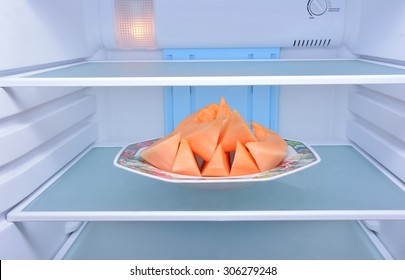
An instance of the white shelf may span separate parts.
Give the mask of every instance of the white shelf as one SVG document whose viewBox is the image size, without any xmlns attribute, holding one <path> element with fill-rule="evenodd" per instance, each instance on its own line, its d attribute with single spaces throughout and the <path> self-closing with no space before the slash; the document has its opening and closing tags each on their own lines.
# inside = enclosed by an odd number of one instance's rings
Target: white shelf
<svg viewBox="0 0 405 280">
<path fill-rule="evenodd" d="M 302 85 L 311 84 L 315 85 L 328 84 L 386 84 L 405 83 L 405 69 L 401 67 L 392 65 L 363 60 L 333 59 L 335 60 L 237 60 L 215 61 L 103 61 L 78 63 L 10 76 L 0 77 L 0 87 L 39 86 L 176 86 L 223 85 Z"/>
<path fill-rule="evenodd" d="M 216 222 L 139 222 L 135 223 L 127 222 L 89 222 L 78 231 L 71 235 L 66 247 L 62 248 L 56 258 L 81 260 L 92 259 L 168 260 L 200 260 L 204 259 L 227 260 L 292 259 L 297 260 L 354 260 L 393 259 L 379 243 L 372 239 L 368 230 L 356 221 L 314 221 L 296 222 L 280 221 L 276 222 L 242 221 L 220 223 Z"/>
<path fill-rule="evenodd" d="M 14 222 L 23 221 L 207 221 L 324 220 L 395 220 L 405 219 L 405 194 L 403 190 L 350 145 L 336 145 L 334 146 L 313 146 L 323 160 L 319 164 L 297 173 L 272 181 L 259 183 L 249 188 L 231 191 L 209 191 L 193 190 L 145 177 L 113 167 L 113 161 L 120 148 L 94 147 L 79 160 L 68 167 L 61 175 L 48 182 L 43 190 L 8 213 L 7 219 Z"/>
</svg>

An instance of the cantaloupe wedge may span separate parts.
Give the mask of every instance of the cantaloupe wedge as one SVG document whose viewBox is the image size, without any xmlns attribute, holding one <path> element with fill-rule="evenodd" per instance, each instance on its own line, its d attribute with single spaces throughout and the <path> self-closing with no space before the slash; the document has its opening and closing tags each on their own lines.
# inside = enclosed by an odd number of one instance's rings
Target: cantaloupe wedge
<svg viewBox="0 0 405 280">
<path fill-rule="evenodd" d="M 219 104 L 210 104 L 197 111 L 186 118 L 177 126 L 173 132 L 141 152 L 140 156 L 152 165 L 162 170 L 192 176 L 239 176 L 263 172 L 276 167 L 284 158 L 287 152 L 288 145 L 280 136 L 270 129 L 255 122 L 252 122 L 253 133 L 250 126 L 236 110 L 232 110 L 222 97 Z"/>
<path fill-rule="evenodd" d="M 254 159 L 260 171 L 260 172 L 264 172 L 268 170 L 272 169 L 279 165 L 286 155 L 286 150 L 273 146 L 272 143 L 263 141 L 259 141 L 255 142 L 250 142 L 245 144 L 250 153 Z"/>
<path fill-rule="evenodd" d="M 223 124 L 219 138 L 219 143 L 221 143 L 225 152 L 235 151 L 237 141 L 239 141 L 243 144 L 248 143 L 246 142 L 257 141 L 251 130 L 248 124 L 239 113 L 237 110 L 233 110 L 227 121 Z"/>
<path fill-rule="evenodd" d="M 285 157 L 287 153 L 288 145 L 285 140 L 276 133 L 268 128 L 255 122 L 252 122 L 253 131 L 258 141 L 256 142 L 246 143 L 247 148 L 254 159 L 261 172 L 263 172 L 275 168 Z"/>
<path fill-rule="evenodd" d="M 287 151 L 288 145 L 283 138 L 281 138 L 278 134 L 266 127 L 256 122 L 252 121 L 252 126 L 254 133 L 256 137 L 259 142 L 263 141 L 264 142 L 270 142 L 273 147 L 282 150 Z"/>
<path fill-rule="evenodd" d="M 184 139 L 182 139 L 179 146 L 178 151 L 173 164 L 172 171 L 174 173 L 192 176 L 201 176 L 201 173 L 199 167 L 197 163 L 196 158 L 189 145 L 188 140 Z"/>
<path fill-rule="evenodd" d="M 254 121 L 251 122 L 252 126 L 253 132 L 259 142 L 265 140 L 267 135 L 271 134 L 275 134 L 277 133 L 268 128 Z"/>
<path fill-rule="evenodd" d="M 220 102 L 219 102 L 216 116 L 217 118 L 220 116 L 222 116 L 224 119 L 225 120 L 229 118 L 232 113 L 232 111 L 228 104 L 227 103 L 224 97 L 221 97 Z"/>
<path fill-rule="evenodd" d="M 189 129 L 185 129 L 180 136 L 184 139 L 187 139 L 192 150 L 195 153 L 205 161 L 210 160 L 214 153 L 217 146 L 218 140 L 222 125 L 223 121 L 222 115 L 212 121 L 205 123 L 200 124 Z"/>
<path fill-rule="evenodd" d="M 141 157 L 150 164 L 154 166 L 159 169 L 170 172 L 172 168 L 178 149 L 181 137 L 181 133 L 177 133 L 163 138 L 154 143 L 150 146 L 140 152 L 139 156 Z"/>
<path fill-rule="evenodd" d="M 210 104 L 193 113 L 180 122 L 176 127 L 173 132 L 176 133 L 193 126 L 195 126 L 198 124 L 209 122 L 215 119 L 217 114 L 218 108 L 218 104 Z"/>
<path fill-rule="evenodd" d="M 230 172 L 230 176 L 239 176 L 257 173 L 260 172 L 260 171 L 255 161 L 252 156 L 243 144 L 240 143 L 240 141 L 237 141 L 236 149 Z"/>
<path fill-rule="evenodd" d="M 221 144 L 219 144 L 216 149 L 211 159 L 203 164 L 202 168 L 202 172 L 201 172 L 203 176 L 214 177 L 216 177 L 229 176 L 230 170 L 229 156 L 225 153 L 223 149 Z"/>
<path fill-rule="evenodd" d="M 196 123 L 204 123 L 209 122 L 215 119 L 217 115 L 218 107 L 218 105 L 216 104 L 210 104 L 198 111 L 197 116 Z"/>
</svg>

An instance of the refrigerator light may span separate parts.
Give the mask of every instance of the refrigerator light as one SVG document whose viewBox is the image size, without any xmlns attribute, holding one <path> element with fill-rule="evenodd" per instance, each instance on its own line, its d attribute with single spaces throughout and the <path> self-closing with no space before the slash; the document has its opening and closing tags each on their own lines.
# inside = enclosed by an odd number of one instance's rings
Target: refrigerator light
<svg viewBox="0 0 405 280">
<path fill-rule="evenodd" d="M 116 44 L 119 49 L 156 49 L 156 42 L 154 26 L 153 7 L 153 0 L 115 0 L 115 24 Z"/>
</svg>

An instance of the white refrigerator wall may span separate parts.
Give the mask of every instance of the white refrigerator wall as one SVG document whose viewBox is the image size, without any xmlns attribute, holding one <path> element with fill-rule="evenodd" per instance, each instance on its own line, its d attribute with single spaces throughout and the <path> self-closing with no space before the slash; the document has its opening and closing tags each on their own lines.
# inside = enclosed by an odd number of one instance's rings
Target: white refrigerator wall
<svg viewBox="0 0 405 280">
<path fill-rule="evenodd" d="M 68 223 L 32 223 L 14 224 L 6 221 L 5 216 L 8 210 L 41 185 L 67 163 L 94 142 L 123 144 L 164 135 L 164 108 L 163 89 L 159 87 L 145 87 L 135 88 L 123 87 L 117 88 L 41 88 L 0 89 L 0 214 L 0 259 L 17 258 L 52 258 L 74 227 Z M 0 75 L 13 74 L 23 70 L 83 60 L 104 60 L 162 59 L 162 50 L 120 50 L 104 47 L 102 36 L 104 25 L 99 9 L 101 1 L 94 0 L 52 1 L 48 0 L 28 1 L 0 0 L 0 62 Z M 328 85 L 324 86 L 281 86 L 279 124 L 281 136 L 300 139 L 309 143 L 342 141 L 353 140 L 390 169 L 397 162 L 403 162 L 404 138 L 391 128 L 387 131 L 355 109 L 365 102 L 384 109 L 383 114 L 390 120 L 402 121 L 404 117 L 404 86 L 392 88 L 381 86 L 372 88 L 374 94 L 362 98 L 367 88 Z M 281 48 L 281 58 L 335 58 L 359 56 L 371 56 L 379 59 L 404 61 L 405 3 L 399 0 L 382 1 L 374 0 L 351 0 L 346 2 L 346 16 L 341 44 L 326 48 L 309 48 L 303 47 Z M 379 235 L 395 258 L 405 258 L 405 248 L 397 234 L 405 232 L 404 222 L 383 222 Z M 373 147 L 366 147 L 366 134 L 359 135 L 351 132 L 354 125 L 364 128 L 378 139 L 384 138 L 380 147 L 387 149 L 394 146 L 398 151 L 395 159 L 373 154 Z M 276 32 L 263 30 L 263 36 Z M 236 1 L 230 1 L 237 7 Z"/>
<path fill-rule="evenodd" d="M 363 56 L 369 56 L 379 58 L 386 60 L 391 60 L 402 61 L 402 65 L 405 60 L 405 52 L 403 51 L 405 44 L 405 17 L 404 19 L 405 2 L 400 0 L 390 0 L 386 1 L 370 0 L 350 0 L 347 1 L 344 43 L 353 53 Z"/>
<path fill-rule="evenodd" d="M 34 1 L 24 0 L 20 1 L 4 0 L 0 0 L 0 34 L 1 38 L 0 51 L 0 73 L 5 70 L 9 71 L 26 67 L 31 68 L 39 65 L 50 64 L 81 59 L 91 56 L 101 45 L 101 40 L 99 23 L 98 0 L 88 0 L 56 1 L 42 0 Z"/>
<path fill-rule="evenodd" d="M 75 88 L 5 88 L 0 90 L 0 218 L 0 259 L 45 259 L 52 258 L 69 235 L 71 226 L 67 223 L 10 223 L 6 221 L 5 216 L 9 209 L 33 192 L 61 168 L 97 139 L 96 124 L 89 119 L 96 109 L 96 97 L 88 93 L 88 89 Z M 53 65 L 58 65 L 68 61 L 78 61 L 93 55 L 95 51 L 101 47 L 101 41 L 99 24 L 98 1 L 83 1 L 79 0 L 67 1 L 22 1 L 0 0 L 0 75 L 6 75 Z"/>
</svg>

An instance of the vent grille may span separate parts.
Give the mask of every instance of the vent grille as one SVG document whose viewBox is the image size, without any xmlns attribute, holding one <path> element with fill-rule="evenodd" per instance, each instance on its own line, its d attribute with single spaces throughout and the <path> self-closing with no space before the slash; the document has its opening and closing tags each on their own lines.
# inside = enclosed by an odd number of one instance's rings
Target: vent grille
<svg viewBox="0 0 405 280">
<path fill-rule="evenodd" d="M 331 41 L 331 39 L 305 39 L 301 40 L 294 40 L 293 45 L 293 47 L 326 47 L 330 45 Z"/>
</svg>

